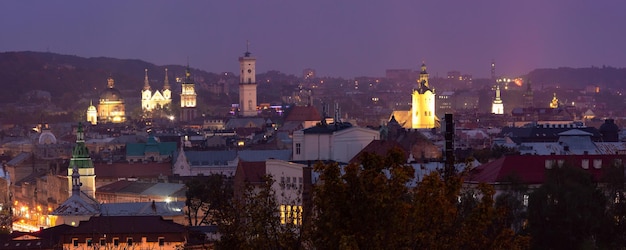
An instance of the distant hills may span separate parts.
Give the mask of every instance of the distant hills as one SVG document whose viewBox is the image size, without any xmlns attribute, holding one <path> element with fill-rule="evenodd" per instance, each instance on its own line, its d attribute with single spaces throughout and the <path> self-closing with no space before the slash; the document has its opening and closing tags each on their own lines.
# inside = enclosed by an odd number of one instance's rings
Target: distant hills
<svg viewBox="0 0 626 250">
<path fill-rule="evenodd" d="M 123 91 L 140 91 L 144 83 L 144 69 L 148 68 L 151 87 L 159 90 L 163 86 L 164 74 L 164 69 L 168 68 L 170 84 L 175 84 L 175 77 L 184 77 L 185 66 L 175 65 L 166 65 L 160 66 L 140 60 L 127 60 L 101 57 L 89 58 L 51 53 L 35 52 L 5 52 L 0 54 L 0 86 L 4 89 L 0 93 L 0 103 L 17 102 L 26 92 L 34 90 L 41 90 L 51 92 L 52 102 L 57 103 L 63 99 L 84 97 L 97 98 L 99 93 L 107 86 L 107 77 L 112 76 L 115 80 L 115 87 Z M 206 81 L 217 81 L 219 75 L 191 68 L 194 78 Z"/>
<path fill-rule="evenodd" d="M 528 73 L 524 78 L 531 81 L 533 89 L 539 89 L 543 86 L 547 87 L 558 86 L 559 88 L 570 89 L 583 88 L 590 85 L 596 85 L 601 87 L 601 89 L 623 89 L 626 85 L 626 68 L 617 68 L 605 66 L 601 67 L 579 68 L 571 68 L 563 67 L 555 69 L 536 69 Z"/>
<path fill-rule="evenodd" d="M 98 95 L 106 86 L 106 79 L 111 75 L 115 80 L 116 88 L 133 95 L 141 90 L 143 86 L 144 69 L 148 69 L 152 87 L 159 90 L 163 85 L 164 69 L 168 67 L 170 84 L 176 87 L 175 77 L 184 77 L 185 66 L 177 65 L 164 65 L 160 66 L 140 60 L 131 60 L 100 57 L 90 58 L 41 52 L 2 52 L 0 56 L 0 85 L 4 91 L 0 91 L 0 103 L 8 103 L 20 101 L 27 92 L 35 90 L 49 91 L 52 97 L 52 102 L 63 107 L 68 107 L 71 101 L 82 97 L 97 100 Z M 626 68 L 601 67 L 579 68 L 535 69 L 523 77 L 530 80 L 534 89 L 538 90 L 544 87 L 553 87 L 557 85 L 561 88 L 583 88 L 589 85 L 599 85 L 602 89 L 609 88 L 619 88 L 626 85 Z M 221 75 L 192 68 L 192 73 L 197 82 L 215 83 L 220 79 Z M 257 82 L 266 81 L 282 76 L 281 82 L 288 82 L 292 84 L 299 79 L 294 76 L 286 76 L 278 72 L 268 72 L 257 75 Z M 267 99 L 279 98 L 280 91 L 267 90 L 268 94 L 260 93 L 261 97 L 267 96 Z M 236 75 L 230 74 L 231 81 L 236 81 Z"/>
</svg>

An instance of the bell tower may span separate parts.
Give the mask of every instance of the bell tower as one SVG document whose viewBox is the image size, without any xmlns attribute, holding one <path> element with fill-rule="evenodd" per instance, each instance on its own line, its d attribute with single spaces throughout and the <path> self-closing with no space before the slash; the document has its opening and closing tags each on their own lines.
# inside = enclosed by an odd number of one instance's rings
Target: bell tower
<svg viewBox="0 0 626 250">
<path fill-rule="evenodd" d="M 256 73 L 255 68 L 256 63 L 256 59 L 252 56 L 248 49 L 249 42 L 243 57 L 239 57 L 240 67 L 241 72 L 240 72 L 239 95 L 239 111 L 242 116 L 249 117 L 257 115 L 257 86 L 255 77 Z"/>
<path fill-rule="evenodd" d="M 195 91 L 195 85 L 192 80 L 189 66 L 188 65 L 185 74 L 185 78 L 181 85 L 182 88 L 181 93 L 181 108 L 180 121 L 184 122 L 188 122 L 194 120 L 196 116 L 196 99 L 197 95 Z"/>
</svg>

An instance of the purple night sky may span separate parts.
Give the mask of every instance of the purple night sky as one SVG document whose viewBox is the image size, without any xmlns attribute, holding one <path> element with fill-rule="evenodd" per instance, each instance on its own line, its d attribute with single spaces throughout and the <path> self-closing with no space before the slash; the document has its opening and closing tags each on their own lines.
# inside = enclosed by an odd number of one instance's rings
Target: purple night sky
<svg viewBox="0 0 626 250">
<path fill-rule="evenodd" d="M 263 0 L 219 1 L 206 0 L 190 1 L 24 1 L 2 0 L 0 4 L 0 51 L 44 51 L 88 57 L 108 57 L 144 60 L 158 65 L 190 63 L 192 67 L 212 72 L 238 71 L 238 59 L 246 50 L 246 40 L 250 40 L 250 50 L 257 59 L 257 71 L 277 70 L 286 73 L 300 75 L 304 68 L 315 68 L 319 76 L 383 76 L 386 69 L 408 68 L 417 70 L 423 60 L 427 63 L 431 75 L 443 76 L 451 69 L 481 77 L 489 77 L 491 59 L 496 61 L 498 75 L 516 76 L 537 68 L 606 66 L 626 67 L 626 1 L 615 0 L 599 1 L 532 0 L 526 1 L 479 0 L 473 1 L 417 1 L 413 0 L 373 1 L 350 0 L 286 1 Z"/>
</svg>

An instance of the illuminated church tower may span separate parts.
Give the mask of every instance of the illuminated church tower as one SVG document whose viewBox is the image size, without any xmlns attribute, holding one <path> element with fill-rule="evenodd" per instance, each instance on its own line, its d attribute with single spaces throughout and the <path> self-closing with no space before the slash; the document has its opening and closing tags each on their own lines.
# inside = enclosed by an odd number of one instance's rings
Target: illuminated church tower
<svg viewBox="0 0 626 250">
<path fill-rule="evenodd" d="M 493 114 L 497 114 L 499 115 L 504 114 L 504 108 L 503 103 L 501 99 L 500 87 L 498 84 L 496 85 L 495 98 L 492 104 L 492 112 Z"/>
<path fill-rule="evenodd" d="M 164 86 L 162 91 L 156 90 L 152 92 L 148 77 L 148 69 L 145 70 L 144 86 L 142 92 L 142 111 L 147 112 L 152 111 L 156 109 L 164 109 L 168 108 L 171 103 L 171 94 L 169 82 L 168 80 L 167 69 L 165 69 L 165 75 Z"/>
<path fill-rule="evenodd" d="M 94 168 L 93 163 L 89 155 L 89 151 L 85 144 L 83 127 L 82 123 L 79 123 L 76 135 L 76 144 L 73 149 L 67 173 L 69 190 L 72 190 L 73 169 L 77 169 L 80 176 L 79 180 L 81 184 L 80 185 L 80 190 L 88 195 L 93 198 L 95 197 L 95 192 L 96 188 L 95 183 L 95 177 L 96 177 Z"/>
<path fill-rule="evenodd" d="M 90 105 L 88 108 L 86 116 L 87 116 L 87 122 L 88 122 L 93 125 L 96 125 L 97 123 L 97 116 L 98 116 L 96 107 L 94 106 L 92 101 L 90 101 Z"/>
<path fill-rule="evenodd" d="M 434 128 L 436 119 L 435 114 L 435 95 L 434 91 L 430 89 L 428 75 L 424 62 L 421 66 L 421 70 L 419 78 L 417 82 L 417 88 L 413 89 L 412 96 L 411 123 L 411 127 L 421 129 L 430 128 Z"/>
<path fill-rule="evenodd" d="M 190 68 L 187 66 L 185 77 L 181 85 L 182 88 L 181 93 L 181 105 L 180 122 L 188 122 L 194 120 L 196 117 L 196 99 L 197 95 L 195 91 L 195 85 L 191 78 Z"/>
<path fill-rule="evenodd" d="M 550 108 L 555 109 L 559 107 L 559 101 L 556 94 L 557 93 L 553 93 L 553 97 L 549 105 Z"/>
<path fill-rule="evenodd" d="M 255 68 L 256 60 L 247 49 L 243 57 L 239 57 L 240 67 L 241 71 L 240 75 L 239 92 L 240 97 L 239 100 L 239 110 L 241 115 L 249 117 L 257 115 L 257 88 L 255 76 Z"/>
</svg>

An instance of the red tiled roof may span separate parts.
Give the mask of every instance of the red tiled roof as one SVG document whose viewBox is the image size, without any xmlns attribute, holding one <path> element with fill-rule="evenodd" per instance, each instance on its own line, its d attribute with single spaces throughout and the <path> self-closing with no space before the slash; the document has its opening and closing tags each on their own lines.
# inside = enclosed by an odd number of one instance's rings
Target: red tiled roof
<svg viewBox="0 0 626 250">
<path fill-rule="evenodd" d="M 250 162 L 240 161 L 237 170 L 236 175 L 241 175 L 243 178 L 243 180 L 252 183 L 258 183 L 263 182 L 262 177 L 266 175 L 266 166 L 264 161 L 258 162 Z"/>
<path fill-rule="evenodd" d="M 149 163 L 118 163 L 108 164 L 104 163 L 94 164 L 95 172 L 96 176 L 102 178 L 122 178 L 135 177 L 140 178 L 157 177 L 161 175 L 166 176 L 172 175 L 171 163 L 159 163 L 151 162 Z"/>
<path fill-rule="evenodd" d="M 612 165 L 617 158 L 623 162 L 626 160 L 626 155 L 508 155 L 491 162 L 482 165 L 476 168 L 471 171 L 467 181 L 472 182 L 481 182 L 494 184 L 500 182 L 507 182 L 506 178 L 510 176 L 517 176 L 523 183 L 530 184 L 542 184 L 545 180 L 546 162 L 549 161 L 547 165 L 555 164 L 559 165 L 559 161 L 581 169 L 583 160 L 588 160 L 588 168 L 584 170 L 591 174 L 596 181 L 600 180 L 606 168 Z M 595 159 L 601 161 L 601 168 L 595 168 L 594 164 Z"/>
<path fill-rule="evenodd" d="M 292 107 L 289 113 L 285 119 L 285 121 L 316 121 L 321 120 L 321 116 L 317 109 L 315 107 L 311 106 L 295 106 L 293 107 Z"/>
<path fill-rule="evenodd" d="M 401 144 L 395 141 L 389 140 L 373 140 L 364 148 L 348 162 L 351 163 L 360 162 L 360 157 L 365 153 L 371 153 L 376 154 L 383 157 L 387 155 L 388 151 L 394 148 L 398 148 L 404 153 L 405 157 L 408 157 L 408 154 Z"/>
</svg>

